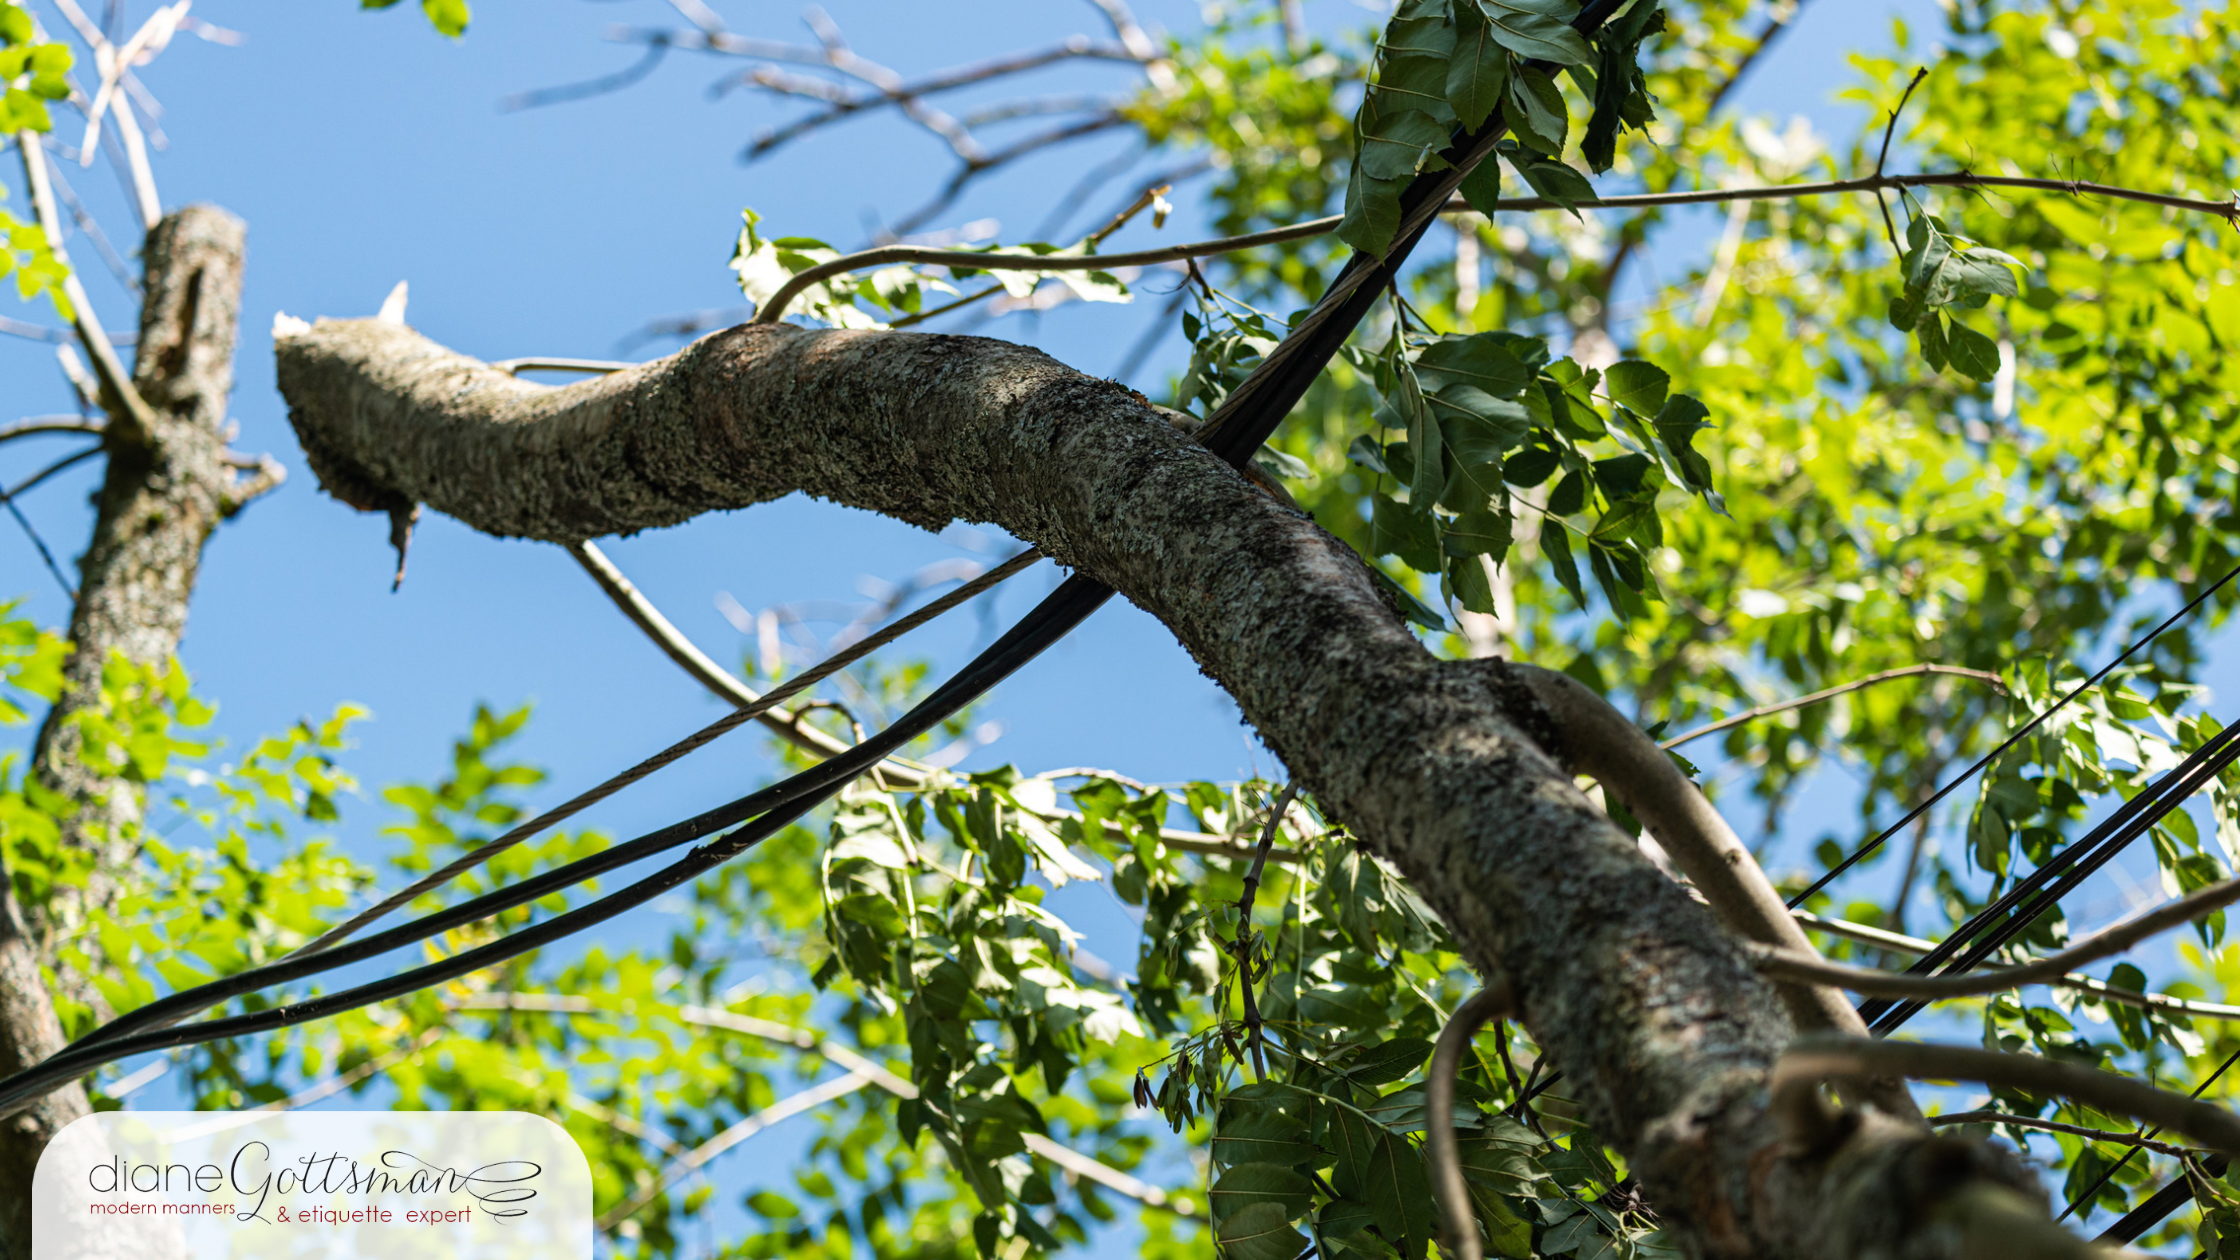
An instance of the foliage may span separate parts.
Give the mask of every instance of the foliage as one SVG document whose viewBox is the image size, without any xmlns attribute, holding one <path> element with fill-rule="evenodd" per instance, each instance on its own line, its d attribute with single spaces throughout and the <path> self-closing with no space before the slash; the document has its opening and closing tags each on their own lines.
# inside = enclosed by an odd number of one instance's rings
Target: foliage
<svg viewBox="0 0 2240 1260">
<path fill-rule="evenodd" d="M 65 77 L 72 66 L 72 54 L 63 44 L 38 41 L 31 15 L 17 3 L 0 3 L 0 130 L 12 136 L 47 133 L 52 127 L 47 102 L 66 99 L 71 92 Z M 13 273 L 20 296 L 29 299 L 44 292 L 65 320 L 72 317 L 71 306 L 61 287 L 68 271 L 53 254 L 40 227 L 0 210 L 0 277 Z"/>
<path fill-rule="evenodd" d="M 1279 49 L 1260 37 L 1265 5 L 1235 7 L 1169 50 L 1174 74 L 1122 109 L 1147 146 L 1213 157 L 1208 207 L 1231 233 L 1345 211 L 1339 236 L 1210 262 L 1196 273 L 1174 406 L 1209 415 L 1320 294 L 1342 248 L 1386 249 L 1407 181 L 1446 162 L 1455 135 L 1503 121 L 1513 132 L 1461 190 L 1480 214 L 1457 225 L 1491 261 L 1464 277 L 1433 239 L 1258 461 L 1320 522 L 1363 552 L 1441 653 L 1495 652 L 1568 670 L 1663 730 L 1922 662 L 1996 677 L 1912 676 L 1727 730 L 1703 780 L 1731 811 L 1760 809 L 1769 861 L 1827 869 L 1858 843 L 1854 829 L 1789 825 L 1793 799 L 1831 763 L 1855 775 L 1861 825 L 1895 816 L 2050 704 L 2153 620 L 2164 586 L 2197 591 L 2236 564 L 2240 302 L 2227 224 L 2133 203 L 1987 190 L 1907 193 L 1892 219 L 1867 197 L 1734 203 L 1731 250 L 1634 280 L 1664 214 L 1584 210 L 1589 169 L 1614 190 L 1757 184 L 1872 171 L 1885 115 L 1843 144 L 1713 112 L 1765 27 L 1747 0 L 1637 2 L 1582 38 L 1571 0 L 1406 0 L 1387 27 Z M 274 1037 L 184 1055 L 192 1094 L 210 1107 L 273 1103 L 321 1079 L 398 1106 L 525 1108 L 560 1118 L 590 1154 L 601 1213 L 650 1197 L 609 1232 L 622 1255 L 675 1256 L 724 1196 L 748 1215 L 726 1256 L 1017 1256 L 1075 1245 L 1130 1205 L 1046 1155 L 1054 1142 L 1162 1188 L 1166 1206 L 1142 1209 L 1146 1256 L 1428 1255 L 1422 1080 L 1430 1042 L 1474 982 L 1443 927 L 1404 883 L 1304 800 L 1279 823 L 1265 883 L 1244 902 L 1244 872 L 1276 793 L 1269 782 L 1138 785 L 1116 772 L 1042 777 L 1010 767 L 893 790 L 873 781 L 676 896 L 647 937 L 534 954 L 444 988 Z M 145 786 L 164 811 L 115 901 L 53 943 L 70 1028 L 299 945 L 368 891 L 423 871 L 517 822 L 542 777 L 508 753 L 528 715 L 478 710 L 439 780 L 389 788 L 382 878 L 333 843 L 356 792 L 340 763 L 354 711 L 295 727 L 225 764 L 197 733 L 210 715 L 178 670 L 115 663 L 82 726 L 87 754 Z M 1897 125 L 1893 163 L 2033 176 L 2076 170 L 2104 183 L 2212 198 L 2240 182 L 2240 93 L 2227 74 L 2231 9 L 2154 0 L 1961 0 L 1930 50 L 1899 28 L 1896 57 L 1857 59 L 1855 99 L 1890 110 L 1916 59 L 1929 71 Z M 2229 592 L 2033 734 L 1863 869 L 1892 895 L 1821 894 L 1809 908 L 1888 930 L 1937 932 L 1975 912 L 2219 730 L 2196 683 Z M 1500 1025 L 1480 1035 L 1460 1079 L 1466 1174 L 1491 1253 L 1513 1256 L 1672 1256 L 1623 1163 L 1544 1080 L 1540 1048 Z M 2064 989 L 1953 1007 L 1986 1041 L 2182 1085 L 2203 1082 L 2237 1044 L 2225 1027 Z M 1088 301 L 1127 296 L 1106 273 L 989 273 L 961 264 L 829 277 L 788 313 L 837 327 L 907 326 L 983 294 L 1028 301 L 1047 280 Z M 868 1086 L 817 1109 L 804 1156 L 789 1169 L 651 1186 L 676 1157 L 858 1060 L 907 1079 L 909 1098 Z M 2225 781 L 2154 829 L 2137 868 L 2181 892 L 2232 871 L 2240 801 Z M 17 894 L 36 907 L 89 860 L 55 844 L 57 803 L 11 764 L 0 776 L 0 832 Z M 2007 1127 L 2095 1209 L 2123 1209 L 2175 1166 L 2079 1138 Z M 55 689 L 61 642 L 0 616 L 0 720 L 20 724 Z M 750 210 L 731 265 L 756 303 L 839 251 L 810 237 L 765 238 Z M 1110 892 L 1142 929 L 1128 968 L 1088 958 L 1066 911 L 1083 888 Z M 2172 995 L 2232 1000 L 2240 952 L 2215 917 L 2188 940 Z M 530 842 L 458 886 L 462 897 L 603 847 L 587 832 Z M 1991 1100 L 2014 1115 L 2125 1127 L 2067 1101 L 1999 1088 Z M 2020 936 L 2017 957 L 2057 947 L 2097 913 L 2075 903 Z M 557 896 L 429 945 L 453 953 L 562 907 Z M 915 695 L 925 671 L 901 666 L 851 680 L 883 704 Z M 1499 201 L 1499 163 L 1563 211 L 1517 214 Z M 2212 1248 L 2240 1233 L 2222 1200 L 2200 1222 Z M 464 30 L 465 5 L 427 2 L 439 30 Z M 2118 961 L 2107 984 L 2147 991 L 2147 969 Z"/>
</svg>

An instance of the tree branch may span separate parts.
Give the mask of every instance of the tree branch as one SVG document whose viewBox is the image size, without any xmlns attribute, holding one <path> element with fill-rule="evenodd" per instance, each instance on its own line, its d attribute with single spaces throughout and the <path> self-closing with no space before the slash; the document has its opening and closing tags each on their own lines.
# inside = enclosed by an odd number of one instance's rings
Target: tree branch
<svg viewBox="0 0 2240 1260">
<path fill-rule="evenodd" d="M 157 421 L 149 404 L 140 397 L 73 270 L 63 279 L 64 295 L 71 307 L 71 323 L 90 358 L 102 388 L 104 406 L 111 410 L 110 441 L 144 442 Z M 35 214 L 51 254 L 59 264 L 69 266 L 42 138 L 38 133 L 26 130 L 16 134 L 17 148 L 31 193 Z"/>
<path fill-rule="evenodd" d="M 2048 984 L 2087 993 L 2106 1001 L 2179 1016 L 2240 1021 L 2240 1006 L 2195 1001 L 2161 994 L 2117 988 L 2106 981 L 2074 972 Z M 1808 929 L 1883 948 L 1924 956 L 1935 950 L 1938 943 L 1863 925 L 1824 917 L 1801 910 L 1791 910 L 1792 917 Z M 1993 966 L 2004 967 L 2015 965 L 2003 963 Z"/>
<path fill-rule="evenodd" d="M 2082 1137 L 2092 1141 L 2118 1144 L 2178 1157 L 2193 1157 L 2202 1154 L 2203 1150 L 2157 1141 L 2139 1134 L 2105 1130 L 1991 1110 L 1976 1110 L 1928 1117 L 1928 1122 L 1933 1128 L 1964 1124 L 1999 1124 Z"/>
<path fill-rule="evenodd" d="M 1624 803 L 1702 893 L 1723 924 L 1749 941 L 1818 957 L 1754 858 L 1700 792 L 1638 726 L 1571 676 L 1526 664 L 1508 666 L 1552 716 L 1561 742 L 1553 749 L 1573 770 L 1593 777 Z M 1840 993 L 1807 980 L 1782 989 L 1792 1020 L 1801 1028 L 1865 1035 L 1866 1027 Z"/>
<path fill-rule="evenodd" d="M 1550 714 L 1509 666 L 1434 659 L 1381 597 L 1361 560 L 1341 542 L 1258 489 L 1126 388 L 1069 371 L 1039 353 L 986 339 L 751 326 L 716 334 L 665 360 L 557 389 L 534 386 L 379 321 L 331 321 L 279 337 L 281 384 L 308 459 L 332 494 L 362 506 L 386 496 L 425 503 L 487 533 L 565 541 L 656 526 L 802 492 L 936 529 L 958 519 L 993 522 L 1165 621 L 1326 811 L 1402 871 L 1448 927 L 1469 964 L 1516 992 L 1520 1019 L 1568 1079 L 1586 1118 L 1630 1161 L 1670 1228 L 1734 1249 L 1855 1258 L 1888 1220 L 1899 1245 L 1922 1227 L 1920 1180 L 1882 1172 L 1939 1165 L 1949 1193 L 2035 1184 L 2006 1154 L 1974 1144 L 1956 1169 L 1920 1127 L 1862 1127 L 1836 1160 L 1780 1157 L 1763 1087 L 1790 1032 L 1769 988 L 1727 936 L 1584 797 L 1543 749 L 1563 744 Z"/>
<path fill-rule="evenodd" d="M 902 263 L 948 266 L 968 270 L 1074 271 L 1146 266 L 1231 253 L 1323 235 L 1336 230 L 1343 216 L 1329 216 L 1259 232 L 1140 251 L 1082 256 L 987 253 L 907 245 L 887 245 L 846 255 L 795 274 L 756 314 L 755 323 L 775 322 L 800 292 L 833 275 Z M 1959 174 L 1897 174 L 1815 183 L 1579 199 L 1576 207 L 1616 209 L 1754 200 L 1780 200 L 1911 187 L 2014 188 L 2113 198 L 2212 215 L 2233 222 L 2240 221 L 2240 200 L 2208 201 L 2081 181 Z M 1502 200 L 1502 211 L 1530 212 L 1569 208 L 1540 197 Z M 1458 198 L 1446 202 L 1440 213 L 1475 213 L 1468 203 Z"/>
<path fill-rule="evenodd" d="M 651 1182 L 598 1217 L 594 1224 L 602 1231 L 611 1229 L 644 1208 L 676 1181 L 703 1167 L 706 1163 L 764 1129 L 857 1091 L 872 1082 L 862 1073 L 852 1072 L 797 1092 L 733 1124 L 714 1137 L 664 1168 Z"/>
<path fill-rule="evenodd" d="M 1807 707 L 1891 680 L 1926 675 L 1948 675 L 1972 678 L 1983 682 L 2004 694 L 2006 689 L 2002 680 L 1994 673 L 1961 667 L 1932 664 L 1925 664 L 1884 671 L 1790 700 L 1758 706 L 1663 741 L 1657 746 L 1670 750 L 1697 739 L 1745 724 L 1773 714 Z"/>
<path fill-rule="evenodd" d="M 907 1100 L 919 1097 L 915 1086 L 837 1042 L 819 1039 L 814 1033 L 770 1021 L 712 1008 L 687 1006 L 680 1009 L 678 1017 L 688 1024 L 720 1028 L 811 1051 L 867 1078 L 869 1082 L 896 1097 Z M 1199 1214 L 1160 1188 L 1039 1134 L 1029 1132 L 1020 1135 L 1031 1152 L 1076 1175 L 1084 1177 L 1154 1208 L 1195 1219 Z"/>
<path fill-rule="evenodd" d="M 1894 1041 L 1813 1036 L 1799 1039 L 1781 1058 L 1772 1075 L 1773 1106 L 1784 1127 L 1784 1139 L 1792 1150 L 1810 1150 L 1835 1138 L 1842 1122 L 1818 1095 L 1820 1084 L 1831 1077 L 1869 1073 L 1935 1080 L 1962 1080 L 2071 1098 L 2108 1114 L 2128 1115 L 2183 1134 L 2212 1149 L 2229 1154 L 2240 1153 L 2240 1118 L 2223 1108 L 2160 1090 L 2112 1073 L 2034 1056 L 1962 1047 Z"/>
<path fill-rule="evenodd" d="M 1796 980 L 1832 984 L 1867 996 L 1932 1001 L 1985 995 L 2033 984 L 2067 985 L 2073 969 L 2125 952 L 2140 942 L 2240 900 L 2240 878 L 2215 883 L 2149 911 L 2130 922 L 2106 929 L 2064 950 L 2029 963 L 1974 973 L 1935 976 L 1892 973 L 1828 962 L 1818 956 L 1753 942 L 1749 947 L 1755 963 L 1768 974 Z"/>
<path fill-rule="evenodd" d="M 1482 989 L 1457 1008 L 1435 1043 L 1426 1088 L 1426 1132 L 1430 1180 L 1443 1215 L 1443 1242 L 1452 1260 L 1483 1260 L 1482 1243 L 1462 1169 L 1454 1122 L 1454 1093 L 1460 1058 L 1484 1023 L 1508 1016 L 1513 1001 L 1505 984 Z"/>
</svg>

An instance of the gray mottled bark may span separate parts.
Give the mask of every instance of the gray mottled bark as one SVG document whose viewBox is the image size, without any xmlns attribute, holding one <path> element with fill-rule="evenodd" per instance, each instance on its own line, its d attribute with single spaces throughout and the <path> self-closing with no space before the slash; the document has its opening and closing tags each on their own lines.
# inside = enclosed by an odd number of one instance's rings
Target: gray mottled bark
<svg viewBox="0 0 2240 1260">
<path fill-rule="evenodd" d="M 237 334 L 245 231 L 240 221 L 216 207 L 193 206 L 168 216 L 146 237 L 143 305 L 134 384 L 157 418 L 151 432 L 113 419 L 105 435 L 107 463 L 92 540 L 80 563 L 81 579 L 62 691 L 38 732 L 32 767 L 41 784 L 75 807 L 62 826 L 62 843 L 94 850 L 97 870 L 84 887 L 60 888 L 44 906 L 18 906 L 0 881 L 0 1069 L 4 1077 L 52 1053 L 64 1041 L 52 1001 L 41 983 L 40 962 L 54 936 L 70 931 L 107 899 L 119 864 L 131 861 L 143 799 L 137 786 L 84 757 L 74 715 L 101 702 L 102 669 L 113 653 L 142 664 L 166 661 L 178 647 L 204 544 L 219 522 L 239 505 L 234 477 L 225 461 L 225 411 Z M 39 1153 L 58 1129 L 89 1110 L 85 1092 L 74 1084 L 0 1124 L 0 1260 L 22 1260 L 30 1251 L 29 1186 Z"/>
<path fill-rule="evenodd" d="M 1786 1153 L 1767 1112 L 1767 1073 L 1790 1034 L 1778 1000 L 1709 917 L 1579 793 L 1546 750 L 1560 742 L 1530 690 L 1501 662 L 1434 659 L 1381 600 L 1356 555 L 1196 446 L 1128 388 L 1081 375 L 1034 351 L 978 338 L 810 331 L 779 325 L 731 330 L 658 363 L 559 390 L 526 384 L 387 322 L 327 322 L 280 339 L 279 376 L 302 445 L 329 492 L 367 511 L 421 502 L 488 533 L 563 542 L 678 523 L 702 512 L 772 500 L 798 490 L 935 529 L 955 518 L 996 523 L 1120 591 L 1165 622 L 1322 804 L 1401 868 L 1451 927 L 1483 975 L 1508 981 L 1531 1032 L 1555 1059 L 1596 1128 L 1626 1152 L 1660 1214 L 1702 1256 L 1949 1256 L 1960 1243 L 1939 1207 L 1963 1187 L 2035 1189 L 2015 1165 L 1993 1152 L 1869 1115 L 1835 1150 Z"/>
</svg>

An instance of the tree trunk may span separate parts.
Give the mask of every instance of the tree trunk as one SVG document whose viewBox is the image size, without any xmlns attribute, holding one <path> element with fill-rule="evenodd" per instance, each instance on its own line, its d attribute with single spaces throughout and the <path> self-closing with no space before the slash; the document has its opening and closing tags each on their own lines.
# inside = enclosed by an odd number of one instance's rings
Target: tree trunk
<svg viewBox="0 0 2240 1260">
<path fill-rule="evenodd" d="M 32 765 L 39 782 L 76 807 L 61 825 L 62 843 L 94 851 L 95 873 L 82 888 L 57 888 L 48 905 L 18 907 L 9 888 L 0 883 L 0 1070 L 1 1077 L 34 1063 L 63 1045 L 63 1033 L 40 973 L 53 941 L 97 914 L 114 889 L 114 873 L 133 860 L 143 802 L 141 790 L 109 767 L 86 760 L 75 716 L 101 704 L 103 670 L 114 654 L 136 663 L 159 664 L 173 656 L 182 634 L 202 551 L 210 533 L 240 502 L 225 456 L 227 399 L 237 338 L 245 230 L 240 220 L 213 206 L 192 206 L 164 218 L 145 239 L 143 304 L 133 385 L 156 416 L 151 432 L 112 416 L 104 435 L 107 463 L 92 540 L 84 556 L 61 693 L 39 729 Z M 84 1090 L 73 1084 L 0 1125 L 0 1260 L 22 1260 L 30 1254 L 29 1186 L 39 1153 L 56 1131 L 89 1110 Z"/>
<path fill-rule="evenodd" d="M 1768 1111 L 1767 1074 L 1791 1033 L 1777 998 L 1711 918 L 1576 790 L 1550 753 L 1562 740 L 1515 671 L 1498 661 L 1433 658 L 1378 595 L 1362 562 L 1344 545 L 1189 441 L 1130 389 L 1081 375 L 1034 351 L 982 338 L 749 327 L 714 336 L 669 359 L 559 390 L 519 381 L 389 322 L 325 322 L 280 336 L 279 376 L 301 444 L 329 493 L 366 511 L 422 502 L 487 533 L 564 542 L 661 526 L 802 491 L 934 529 L 956 519 L 996 523 L 1121 592 L 1167 624 L 1322 805 L 1397 865 L 1443 918 L 1487 981 L 1504 980 L 1596 1130 L 1625 1153 L 1660 1214 L 1697 1255 L 1826 1257 L 1950 1255 L 1961 1242 L 1943 1205 L 2026 1194 L 2043 1220 L 2042 1193 L 2008 1156 L 1869 1113 L 1834 1150 L 1799 1154 L 1783 1149 Z"/>
</svg>

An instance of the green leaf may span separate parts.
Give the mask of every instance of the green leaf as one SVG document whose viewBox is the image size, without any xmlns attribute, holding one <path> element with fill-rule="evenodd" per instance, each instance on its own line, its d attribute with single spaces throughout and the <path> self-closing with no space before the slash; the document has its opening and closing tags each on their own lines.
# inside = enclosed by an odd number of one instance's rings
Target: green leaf
<svg viewBox="0 0 2240 1260">
<path fill-rule="evenodd" d="M 1476 0 L 1497 41 L 1523 58 L 1552 61 L 1562 66 L 1588 62 L 1592 53 L 1584 38 L 1568 25 L 1580 13 L 1576 0 Z"/>
<path fill-rule="evenodd" d="M 1387 495 L 1379 494 L 1373 498 L 1371 530 L 1371 554 L 1395 556 L 1419 572 L 1437 572 L 1439 548 L 1437 526 L 1428 513 L 1401 503 Z"/>
<path fill-rule="evenodd" d="M 1468 611 L 1488 616 L 1499 616 L 1499 609 L 1492 583 L 1484 562 L 1477 555 L 1449 554 L 1444 582 L 1451 598 Z"/>
<path fill-rule="evenodd" d="M 1463 513 L 1452 522 L 1442 535 L 1442 546 L 1450 557 L 1488 555 L 1498 564 L 1513 542 L 1512 534 L 1513 522 L 1507 512 L 1481 510 Z M 1472 611 L 1490 611 L 1473 607 Z"/>
<path fill-rule="evenodd" d="M 1397 231 L 1400 217 L 1399 200 L 1407 180 L 1379 180 L 1369 177 L 1358 162 L 1349 180 L 1344 217 L 1336 234 L 1342 242 L 1366 254 L 1381 256 L 1390 246 Z"/>
<path fill-rule="evenodd" d="M 1449 627 L 1437 610 L 1431 608 L 1381 570 L 1372 566 L 1370 572 L 1372 582 L 1381 589 L 1407 621 L 1436 632 L 1448 631 Z"/>
<path fill-rule="evenodd" d="M 1664 370 L 1647 362 L 1629 359 L 1613 364 L 1606 370 L 1603 383 L 1606 394 L 1614 402 L 1644 416 L 1654 416 L 1662 409 L 1666 401 L 1670 378 Z"/>
<path fill-rule="evenodd" d="M 1582 608 L 1586 605 L 1584 590 L 1571 549 L 1567 529 L 1559 518 L 1551 514 L 1545 518 L 1538 534 L 1539 546 L 1548 559 L 1558 581 Z"/>
<path fill-rule="evenodd" d="M 1213 1139 L 1214 1158 L 1225 1165 L 1242 1166 L 1257 1163 L 1288 1168 L 1320 1157 L 1320 1151 L 1311 1140 L 1306 1123 L 1302 1118 L 1269 1108 L 1231 1109 L 1220 1125 Z"/>
<path fill-rule="evenodd" d="M 1271 1205 L 1281 1209 L 1285 1220 L 1305 1215 L 1315 1194 L 1312 1184 L 1305 1176 L 1291 1168 L 1268 1162 L 1252 1162 L 1231 1166 L 1214 1181 L 1210 1190 L 1211 1205 L 1216 1219 L 1224 1219 L 1254 1206 Z"/>
<path fill-rule="evenodd" d="M 1371 180 L 1405 182 L 1432 161 L 1449 140 L 1447 129 L 1428 113 L 1419 110 L 1405 109 L 1384 115 L 1371 122 L 1365 120 L 1369 107 L 1364 105 L 1365 124 L 1360 139 L 1359 169 Z"/>
<path fill-rule="evenodd" d="M 1457 190 L 1473 209 L 1490 217 L 1496 213 L 1499 207 L 1500 185 L 1499 162 L 1489 156 L 1476 164 L 1463 178 Z"/>
<path fill-rule="evenodd" d="M 1523 66 L 1508 81 L 1507 97 L 1509 107 L 1505 115 L 1517 140 L 1529 149 L 1551 157 L 1563 151 L 1568 132 L 1568 108 L 1554 79 L 1534 69 Z"/>
<path fill-rule="evenodd" d="M 1450 60 L 1445 87 L 1446 98 L 1463 126 L 1475 132 L 1501 103 L 1510 73 L 1510 52 L 1495 39 L 1492 28 L 1476 5 L 1466 1 L 1455 7 L 1455 48 Z"/>
<path fill-rule="evenodd" d="M 1990 338 L 1955 320 L 1949 328 L 1948 353 L 1952 366 L 1964 374 L 1980 382 L 1989 382 L 1997 375 L 2000 365 L 2000 357 L 1997 346 Z"/>
<path fill-rule="evenodd" d="M 470 11 L 466 0 L 422 0 L 423 11 L 438 31 L 447 36 L 456 37 L 463 35 L 470 21 Z"/>
<path fill-rule="evenodd" d="M 1414 1073 L 1430 1055 L 1432 1044 L 1421 1038 L 1396 1038 L 1364 1050 L 1343 1068 L 1343 1074 L 1357 1084 L 1369 1086 L 1383 1085 L 1400 1080 Z"/>
<path fill-rule="evenodd" d="M 1221 1222 L 1217 1236 L 1221 1255 L 1227 1260 L 1294 1260 L 1305 1249 L 1307 1238 L 1289 1224 L 1289 1216 L 1280 1204 L 1262 1201 L 1242 1209 Z M 998 1254 L 993 1249 L 984 1247 L 982 1255 Z"/>
<path fill-rule="evenodd" d="M 1941 372 L 1948 365 L 1949 353 L 1944 328 L 1943 316 L 1932 310 L 1925 313 L 1917 326 L 1917 340 L 1924 358 L 1932 369 Z"/>
<path fill-rule="evenodd" d="M 1542 197 L 1579 217 L 1577 202 L 1594 200 L 1596 193 L 1590 181 L 1565 163 L 1527 152 L 1511 155 L 1512 163 L 1530 186 Z"/>
<path fill-rule="evenodd" d="M 1444 396 L 1455 385 L 1470 385 L 1495 398 L 1513 398 L 1522 393 L 1533 379 L 1533 372 L 1516 358 L 1496 334 L 1477 334 L 1458 337 L 1445 337 L 1424 347 L 1415 360 L 1415 370 L 1425 387 Z"/>
</svg>

